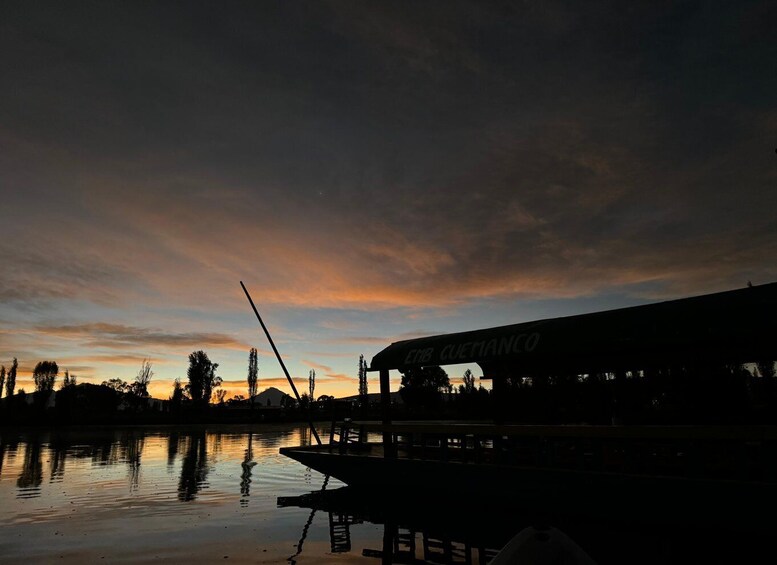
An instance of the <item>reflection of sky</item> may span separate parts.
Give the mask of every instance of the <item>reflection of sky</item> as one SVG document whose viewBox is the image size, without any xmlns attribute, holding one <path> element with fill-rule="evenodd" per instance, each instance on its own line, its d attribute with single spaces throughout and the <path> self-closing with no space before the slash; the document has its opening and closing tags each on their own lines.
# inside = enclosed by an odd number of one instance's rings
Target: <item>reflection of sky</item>
<svg viewBox="0 0 777 565">
<path fill-rule="evenodd" d="M 292 552 L 308 513 L 301 509 L 276 509 L 276 498 L 281 494 L 293 496 L 320 489 L 324 477 L 277 453 L 280 446 L 299 445 L 307 432 L 294 426 L 268 427 L 252 434 L 253 467 L 249 494 L 241 493 L 241 468 L 248 442 L 248 434 L 236 431 L 225 433 L 197 431 L 193 429 L 152 432 L 121 430 L 104 434 L 86 431 L 45 433 L 18 438 L 4 434 L 0 452 L 0 527 L 4 560 L 25 556 L 44 561 L 62 555 L 71 558 L 97 559 L 100 555 L 140 561 L 159 555 L 181 558 L 195 547 L 201 547 L 201 559 L 264 552 L 268 562 L 278 562 Z M 205 440 L 205 478 L 188 501 L 183 502 L 179 492 L 188 444 L 200 437 Z M 315 538 L 328 541 L 325 515 L 315 526 L 314 540 L 307 551 L 315 551 Z M 19 479 L 37 465 L 40 469 L 35 484 L 19 484 Z M 179 451 L 171 463 L 168 456 L 171 442 L 179 442 Z M 53 473 L 56 450 L 64 452 L 58 472 Z M 132 460 L 134 446 L 139 446 L 136 477 Z M 336 480 L 329 481 L 333 489 L 343 485 Z M 30 460 L 29 453 L 37 453 L 37 461 Z"/>
<path fill-rule="evenodd" d="M 39 359 L 54 359 L 85 381 L 133 378 L 145 356 L 155 363 L 154 395 L 166 398 L 174 378 L 185 377 L 188 353 L 204 348 L 218 364 L 230 394 L 243 393 L 249 346 L 260 348 L 260 388 L 281 383 L 281 374 L 237 284 L 245 280 L 293 373 L 303 384 L 310 368 L 317 368 L 317 394 L 355 394 L 358 354 L 369 358 L 393 340 L 420 334 L 457 331 L 744 286 L 776 279 L 775 162 L 777 51 L 770 24 L 773 6 L 760 2 L 690 6 L 646 5 L 597 9 L 562 3 L 499 7 L 455 2 L 414 6 L 311 3 L 220 8 L 193 5 L 182 14 L 168 6 L 129 4 L 117 11 L 99 3 L 63 11 L 25 2 L 11 5 L 0 20 L 0 61 L 0 73 L 11 87 L 0 91 L 0 224 L 0 363 L 21 360 L 20 386 L 30 390 L 29 371 Z"/>
</svg>

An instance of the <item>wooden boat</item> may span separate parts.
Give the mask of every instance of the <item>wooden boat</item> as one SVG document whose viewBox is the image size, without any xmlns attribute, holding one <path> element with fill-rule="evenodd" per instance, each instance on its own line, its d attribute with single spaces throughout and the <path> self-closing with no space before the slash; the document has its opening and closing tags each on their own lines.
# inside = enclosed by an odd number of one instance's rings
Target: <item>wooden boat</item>
<svg viewBox="0 0 777 565">
<path fill-rule="evenodd" d="M 389 370 L 467 362 L 480 364 L 485 378 L 493 379 L 493 395 L 499 395 L 511 375 L 531 374 L 538 380 L 549 374 L 609 372 L 617 383 L 629 371 L 646 371 L 654 367 L 744 363 L 777 358 L 777 283 L 757 287 L 630 308 L 392 343 L 373 358 L 370 371 L 379 371 L 383 412 L 382 422 L 343 422 L 328 445 L 282 448 L 281 453 L 350 485 L 385 490 L 424 492 L 463 492 L 470 497 L 499 498 L 514 497 L 523 504 L 534 502 L 542 506 L 647 516 L 654 513 L 666 519 L 705 520 L 735 515 L 755 524 L 774 524 L 772 509 L 777 501 L 777 427 L 769 425 L 559 426 L 506 425 L 510 414 L 496 413 L 493 425 L 455 422 L 391 422 Z M 368 441 L 369 434 L 382 436 L 382 442 Z"/>
<path fill-rule="evenodd" d="M 405 496 L 453 493 L 487 501 L 513 499 L 523 507 L 535 505 L 547 511 L 596 513 L 644 518 L 661 517 L 679 522 L 717 520 L 722 516 L 739 516 L 755 523 L 774 524 L 773 509 L 777 499 L 777 468 L 773 464 L 777 443 L 777 429 L 769 425 L 719 429 L 713 426 L 506 426 L 441 423 L 395 423 L 387 426 L 369 422 L 347 422 L 343 425 L 365 437 L 371 433 L 389 431 L 393 452 L 387 456 L 384 442 L 353 441 L 311 446 L 281 448 L 281 453 L 342 482 L 373 491 L 392 491 Z"/>
</svg>

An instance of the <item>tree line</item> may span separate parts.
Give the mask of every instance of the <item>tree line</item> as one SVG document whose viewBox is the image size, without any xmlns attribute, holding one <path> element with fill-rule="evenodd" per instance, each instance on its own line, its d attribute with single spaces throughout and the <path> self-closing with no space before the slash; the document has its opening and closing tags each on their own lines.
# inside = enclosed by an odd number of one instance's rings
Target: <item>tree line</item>
<svg viewBox="0 0 777 565">
<path fill-rule="evenodd" d="M 104 380 L 98 385 L 89 383 L 80 383 L 76 375 L 64 369 L 64 378 L 60 379 L 61 369 L 57 361 L 47 360 L 38 362 L 32 372 L 32 379 L 35 389 L 30 398 L 24 389 L 15 389 L 18 370 L 18 361 L 15 357 L 9 370 L 0 365 L 0 398 L 4 389 L 6 397 L 11 399 L 3 404 L 10 409 L 15 407 L 17 412 L 26 410 L 25 405 L 30 404 L 39 411 L 45 409 L 53 392 L 59 383 L 55 404 L 74 405 L 86 402 L 94 412 L 97 405 L 101 405 L 100 413 L 105 417 L 110 408 L 132 412 L 148 412 L 151 398 L 149 389 L 154 373 L 152 363 L 149 359 L 144 359 L 135 378 L 129 382 L 117 377 Z M 178 378 L 174 380 L 171 392 L 164 406 L 165 410 L 179 413 L 205 410 L 213 403 L 220 405 L 226 404 L 227 391 L 222 388 L 223 380 L 218 373 L 219 364 L 211 360 L 205 351 L 197 350 L 188 355 L 188 366 L 185 379 Z M 249 400 L 252 410 L 259 391 L 258 366 L 258 352 L 255 347 L 249 350 L 246 381 Z M 293 410 L 298 403 L 298 408 L 307 409 L 313 406 L 315 402 L 323 403 L 332 397 L 324 395 L 316 399 L 316 370 L 311 368 L 308 377 L 308 386 L 299 403 L 290 400 L 284 406 Z M 366 363 L 361 355 L 359 362 L 360 380 L 359 392 L 366 396 Z M 229 404 L 240 404 L 247 398 L 237 393 L 229 400 Z M 69 408 L 61 408 L 56 412 L 67 412 Z M 108 394 L 95 390 L 99 388 L 112 394 Z M 85 395 L 91 399 L 84 400 Z"/>
<path fill-rule="evenodd" d="M 14 395 L 16 384 L 16 378 L 18 366 L 18 360 L 14 357 L 11 365 L 7 373 L 5 365 L 0 366 L 0 396 L 2 396 L 4 387 L 5 387 L 6 398 Z"/>
</svg>

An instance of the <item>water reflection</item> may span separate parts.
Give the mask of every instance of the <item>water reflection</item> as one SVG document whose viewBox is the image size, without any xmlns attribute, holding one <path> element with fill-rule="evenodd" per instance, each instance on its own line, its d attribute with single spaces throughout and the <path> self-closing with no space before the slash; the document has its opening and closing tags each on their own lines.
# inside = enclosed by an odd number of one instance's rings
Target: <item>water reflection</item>
<svg viewBox="0 0 777 565">
<path fill-rule="evenodd" d="M 253 432 L 248 432 L 247 445 L 244 458 L 241 464 L 242 469 L 240 485 L 240 491 L 241 495 L 240 502 L 241 507 L 247 507 L 250 494 L 251 478 L 253 468 L 256 464 L 253 453 Z"/>
<path fill-rule="evenodd" d="M 763 524 L 763 531 L 736 529 L 743 516 L 735 516 L 729 529 L 714 530 L 696 525 L 684 529 L 663 523 L 633 525 L 619 515 L 616 519 L 571 517 L 558 514 L 528 515 L 527 510 L 495 500 L 469 501 L 464 488 L 440 502 L 413 495 L 398 496 L 343 488 L 334 478 L 322 488 L 323 476 L 279 455 L 278 448 L 311 440 L 307 426 L 229 428 L 222 433 L 191 427 L 40 430 L 21 434 L 0 433 L 0 561 L 14 563 L 29 561 L 30 551 L 38 552 L 37 563 L 58 560 L 61 554 L 83 552 L 81 562 L 118 561 L 150 562 L 163 553 L 173 562 L 187 562 L 194 554 L 203 562 L 221 561 L 228 552 L 232 561 L 279 563 L 347 562 L 352 563 L 484 563 L 515 534 L 529 526 L 552 525 L 564 533 L 601 565 L 710 562 L 757 563 L 762 553 L 773 554 L 774 519 Z M 57 530 L 61 534 L 43 544 L 39 540 Z"/>
<path fill-rule="evenodd" d="M 62 482 L 64 479 L 65 467 L 68 445 L 61 438 L 57 438 L 50 443 L 50 477 L 49 481 L 53 483 L 58 482 Z"/>
<path fill-rule="evenodd" d="M 41 495 L 41 486 L 44 480 L 44 463 L 46 464 L 49 483 L 64 483 L 68 459 L 91 461 L 92 466 L 99 468 L 126 465 L 127 473 L 127 483 L 131 492 L 137 491 L 141 484 L 141 464 L 146 447 L 147 432 L 142 430 L 116 430 L 110 432 L 90 431 L 87 438 L 65 432 L 40 432 L 0 441 L 0 478 L 9 465 L 14 465 L 17 450 L 23 450 L 23 462 L 18 466 L 17 487 L 17 496 L 21 498 L 34 498 Z M 178 431 L 167 436 L 167 466 L 173 465 L 183 442 L 186 446 L 186 453 L 182 464 L 179 488 L 180 500 L 193 500 L 206 483 L 208 471 L 208 448 L 205 430 L 183 437 Z M 215 453 L 219 451 L 221 435 L 216 433 L 210 449 Z"/>
<path fill-rule="evenodd" d="M 296 558 L 300 556 L 302 553 L 307 536 L 314 519 L 319 508 L 315 505 L 310 505 L 311 511 L 306 522 L 303 527 L 300 538 L 296 546 L 296 552 L 288 558 L 288 562 L 293 565 L 296 564 Z M 330 477 L 326 475 L 319 494 L 325 493 L 329 482 Z M 280 502 L 279 498 L 279 506 L 281 506 Z"/>
<path fill-rule="evenodd" d="M 167 467 L 173 467 L 180 448 L 181 440 L 181 434 L 177 431 L 171 431 L 167 438 Z"/>
<path fill-rule="evenodd" d="M 135 492 L 142 487 L 142 462 L 149 447 L 149 438 L 153 439 L 153 456 L 162 456 L 169 470 L 180 464 L 177 497 L 181 501 L 193 501 L 208 484 L 208 477 L 214 462 L 223 457 L 234 461 L 237 449 L 241 455 L 234 463 L 240 466 L 239 477 L 240 507 L 247 508 L 254 480 L 254 471 L 259 459 L 270 456 L 277 457 L 280 446 L 298 442 L 310 433 L 303 427 L 291 426 L 268 433 L 258 433 L 251 431 L 225 434 L 219 431 L 210 432 L 203 428 L 174 429 L 161 433 L 143 429 L 126 429 L 70 431 L 60 430 L 33 432 L 20 435 L 4 434 L 0 439 L 0 476 L 5 474 L 10 464 L 16 475 L 17 496 L 29 498 L 40 496 L 41 486 L 46 478 L 49 484 L 66 483 L 66 471 L 70 459 L 89 462 L 95 469 L 123 466 L 127 469 L 127 482 L 130 492 Z M 304 479 L 310 483 L 311 473 L 307 469 Z M 23 462 L 16 461 L 17 451 L 23 455 Z"/>
<path fill-rule="evenodd" d="M 207 478 L 209 470 L 208 465 L 208 455 L 206 437 L 206 433 L 204 431 L 191 434 L 188 438 L 188 443 L 181 467 L 181 472 L 178 489 L 178 500 L 187 502 L 195 500 L 199 492 L 203 488 L 207 488 Z"/>
<path fill-rule="evenodd" d="M 138 489 L 140 480 L 140 472 L 141 460 L 145 439 L 143 433 L 136 433 L 130 432 L 122 443 L 123 458 L 126 462 L 128 467 L 128 473 L 130 488 L 133 492 Z"/>
<path fill-rule="evenodd" d="M 86 446 L 84 455 L 90 456 L 93 464 L 107 466 L 116 464 L 120 460 L 121 438 L 118 439 L 113 436 L 102 436 L 93 439 L 91 444 Z"/>
<path fill-rule="evenodd" d="M 384 533 L 383 544 L 381 550 L 371 549 L 364 549 L 361 555 L 378 559 L 384 564 L 399 563 L 423 563 L 444 565 L 465 564 L 486 564 L 497 554 L 498 549 L 479 546 L 474 546 L 467 542 L 455 540 L 446 535 L 440 536 L 433 536 L 426 532 L 387 523 L 384 527 Z"/>
<path fill-rule="evenodd" d="M 383 525 L 382 543 L 378 546 L 362 549 L 362 557 L 378 559 L 382 563 L 442 564 L 487 563 L 509 537 L 510 530 L 473 528 L 469 508 L 456 508 L 444 503 L 427 504 L 411 498 L 396 498 L 390 501 L 348 486 L 327 492 L 324 486 L 320 491 L 297 497 L 280 497 L 277 504 L 282 507 L 295 506 L 312 509 L 302 531 L 302 537 L 298 545 L 297 553 L 288 559 L 292 564 L 303 551 L 303 543 L 317 510 L 328 514 L 330 553 L 348 553 L 352 551 L 351 527 L 366 522 Z M 481 518 L 486 522 L 493 523 L 494 515 Z"/>
<path fill-rule="evenodd" d="M 32 498 L 40 495 L 40 486 L 43 480 L 43 468 L 41 460 L 41 445 L 39 441 L 30 441 L 25 445 L 24 458 L 21 472 L 17 480 L 18 493 L 17 496 L 21 498 Z"/>
<path fill-rule="evenodd" d="M 11 463 L 15 457 L 15 453 L 18 444 L 12 444 L 6 441 L 4 437 L 0 434 L 0 476 L 2 476 L 3 467 L 5 463 L 6 457 Z"/>
<path fill-rule="evenodd" d="M 329 523 L 330 545 L 330 551 L 333 553 L 346 553 L 351 551 L 351 543 L 350 526 L 356 524 L 361 524 L 363 521 L 356 517 L 343 512 L 328 512 Z"/>
</svg>

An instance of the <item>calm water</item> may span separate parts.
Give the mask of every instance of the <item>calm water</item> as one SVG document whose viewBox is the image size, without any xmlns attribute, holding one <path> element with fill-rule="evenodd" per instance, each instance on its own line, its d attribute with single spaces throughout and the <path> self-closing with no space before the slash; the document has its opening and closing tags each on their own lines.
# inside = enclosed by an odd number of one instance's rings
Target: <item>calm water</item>
<svg viewBox="0 0 777 565">
<path fill-rule="evenodd" d="M 294 496 L 322 488 L 324 477 L 278 454 L 279 447 L 309 442 L 309 434 L 303 426 L 263 427 L 252 429 L 231 430 L 179 428 L 45 431 L 19 434 L 3 433 L 0 442 L 0 562 L 46 562 L 62 558 L 74 561 L 151 561 L 156 560 L 212 562 L 217 559 L 273 563 L 284 563 L 297 552 L 300 539 L 311 513 L 307 508 L 277 508 L 277 496 Z M 306 532 L 301 554 L 293 558 L 300 563 L 361 561 L 362 549 L 382 540 L 383 530 L 379 525 L 363 524 L 351 531 L 351 550 L 344 554 L 331 553 L 328 518 L 315 515 Z M 327 487 L 343 486 L 331 479 Z"/>
<path fill-rule="evenodd" d="M 458 493 L 452 493 L 450 507 L 434 507 L 422 502 L 376 501 L 278 454 L 279 447 L 310 443 L 308 430 L 300 425 L 269 426 L 234 428 L 151 428 L 42 430 L 28 433 L 0 432 L 0 563 L 97 562 L 167 562 L 350 563 L 409 562 L 413 555 L 416 563 L 483 563 L 517 531 L 544 518 L 528 516 L 516 508 L 495 508 L 496 501 L 481 512 L 456 514 Z M 549 524 L 560 528 L 600 563 L 696 563 L 705 555 L 730 558 L 739 563 L 761 562 L 750 558 L 756 536 L 725 532 L 670 530 L 662 526 L 625 526 L 617 518 L 608 524 L 590 520 L 556 521 Z"/>
</svg>

